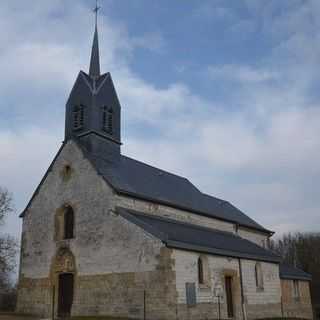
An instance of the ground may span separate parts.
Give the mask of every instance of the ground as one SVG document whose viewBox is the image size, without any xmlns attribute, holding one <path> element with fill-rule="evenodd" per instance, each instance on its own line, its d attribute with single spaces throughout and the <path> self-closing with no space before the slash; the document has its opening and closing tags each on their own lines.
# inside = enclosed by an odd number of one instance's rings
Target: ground
<svg viewBox="0 0 320 320">
<path fill-rule="evenodd" d="M 21 316 L 16 316 L 5 314 L 0 314 L 0 320 L 26 320 L 28 319 L 31 320 L 36 318 Z"/>
<path fill-rule="evenodd" d="M 40 319 L 35 317 L 29 316 L 16 315 L 8 314 L 0 314 L 0 320 L 31 320 L 35 319 L 36 320 L 40 320 Z M 74 320 L 124 320 L 126 319 L 107 317 L 75 317 L 71 319 Z"/>
<path fill-rule="evenodd" d="M 34 320 L 32 319 L 41 320 L 38 318 L 36 318 L 28 316 L 23 316 L 7 314 L 0 314 L 0 320 Z M 101 317 L 75 317 L 70 320 L 127 320 L 123 318 Z M 298 318 L 268 318 L 270 319 L 265 319 L 266 320 L 301 320 Z M 261 319 L 261 320 L 265 320 L 263 319 Z"/>
</svg>

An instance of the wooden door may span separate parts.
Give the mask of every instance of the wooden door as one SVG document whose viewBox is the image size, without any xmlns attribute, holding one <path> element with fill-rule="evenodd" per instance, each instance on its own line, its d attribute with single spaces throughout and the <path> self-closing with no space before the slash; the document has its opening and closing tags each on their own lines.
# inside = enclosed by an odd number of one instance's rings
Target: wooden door
<svg viewBox="0 0 320 320">
<path fill-rule="evenodd" d="M 233 300 L 232 285 L 232 277 L 228 276 L 226 276 L 225 279 L 226 301 L 227 303 L 227 313 L 229 318 L 233 318 L 234 316 Z"/>
<path fill-rule="evenodd" d="M 69 273 L 64 273 L 66 274 L 60 274 L 59 277 L 58 299 L 58 316 L 61 317 L 66 317 L 70 316 L 71 312 L 71 309 L 73 301 L 73 289 L 74 283 L 73 274 Z"/>
</svg>

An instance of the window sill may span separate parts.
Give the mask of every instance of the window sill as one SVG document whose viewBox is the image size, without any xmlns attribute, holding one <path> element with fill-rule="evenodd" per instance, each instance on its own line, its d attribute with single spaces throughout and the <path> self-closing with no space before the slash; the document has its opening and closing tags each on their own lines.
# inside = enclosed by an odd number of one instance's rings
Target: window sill
<svg viewBox="0 0 320 320">
<path fill-rule="evenodd" d="M 208 284 L 199 284 L 199 289 L 202 290 L 211 290 L 211 286 Z"/>
<path fill-rule="evenodd" d="M 69 239 L 62 239 L 56 240 L 56 243 L 60 245 L 67 244 L 68 244 L 74 240 L 76 238 L 71 238 Z"/>
</svg>

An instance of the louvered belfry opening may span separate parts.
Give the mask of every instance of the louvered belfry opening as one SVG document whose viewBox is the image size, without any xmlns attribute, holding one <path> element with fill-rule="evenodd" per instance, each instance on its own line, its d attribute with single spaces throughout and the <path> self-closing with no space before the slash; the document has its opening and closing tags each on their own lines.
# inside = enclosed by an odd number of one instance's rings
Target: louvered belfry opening
<svg viewBox="0 0 320 320">
<path fill-rule="evenodd" d="M 84 106 L 82 105 L 75 105 L 73 111 L 73 126 L 74 130 L 78 130 L 83 128 L 84 124 Z"/>
<path fill-rule="evenodd" d="M 112 108 L 109 108 L 106 106 L 103 107 L 102 116 L 102 124 L 103 130 L 107 133 L 111 135 L 113 134 L 113 112 Z"/>
<path fill-rule="evenodd" d="M 108 132 L 111 136 L 113 132 L 113 111 L 114 110 L 110 109 L 108 111 Z"/>
</svg>

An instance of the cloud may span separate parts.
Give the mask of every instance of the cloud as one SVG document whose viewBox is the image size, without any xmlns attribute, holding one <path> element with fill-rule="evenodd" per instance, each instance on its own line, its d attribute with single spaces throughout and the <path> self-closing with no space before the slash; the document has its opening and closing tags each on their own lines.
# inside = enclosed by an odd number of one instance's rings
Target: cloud
<svg viewBox="0 0 320 320">
<path fill-rule="evenodd" d="M 314 179 L 320 176 L 320 170 L 318 165 L 320 158 L 320 144 L 317 138 L 317 134 L 320 130 L 320 110 L 315 108 L 293 112 L 288 111 L 270 115 L 270 123 L 265 131 L 257 132 L 244 115 L 233 116 L 222 114 L 215 118 L 205 119 L 200 119 L 201 130 L 197 130 L 197 126 L 192 117 L 183 118 L 183 123 L 176 122 L 175 130 L 170 130 L 163 138 L 141 141 L 131 138 L 126 141 L 125 149 L 130 156 L 142 158 L 155 165 L 188 177 L 204 191 L 229 200 L 233 202 L 255 219 L 275 230 L 281 232 L 292 230 L 313 230 L 318 219 L 317 203 L 314 192 Z M 294 229 L 284 229 L 292 219 L 296 222 Z M 313 223 L 307 223 L 302 216 L 307 216 Z M 304 128 L 308 121 L 308 129 Z"/>
<path fill-rule="evenodd" d="M 166 48 L 166 42 L 163 36 L 158 32 L 148 32 L 150 33 L 146 33 L 141 36 L 137 37 L 133 37 L 131 41 L 133 46 L 138 48 L 142 48 L 159 53 L 161 53 L 165 52 Z"/>
<path fill-rule="evenodd" d="M 278 73 L 274 71 L 266 70 L 243 65 L 223 65 L 221 66 L 209 66 L 208 69 L 209 76 L 215 79 L 219 80 L 219 78 L 229 81 L 233 81 L 255 83 L 269 81 L 274 80 L 278 78 Z"/>
<path fill-rule="evenodd" d="M 37 127 L 23 127 L 22 130 L 0 130 L 0 156 L 1 162 L 0 169 L 1 185 L 4 186 L 13 193 L 15 210 L 8 218 L 4 231 L 9 232 L 18 238 L 21 230 L 21 222 L 18 216 L 28 201 L 37 186 L 52 160 L 59 147 L 59 143 L 61 140 L 59 130 L 53 132 Z"/>
<path fill-rule="evenodd" d="M 320 177 L 319 166 L 320 154 L 319 150 L 320 112 L 316 93 L 312 88 L 318 78 L 317 71 L 320 60 L 319 45 L 313 42 L 318 37 L 309 33 L 310 28 L 304 8 L 291 7 L 293 17 L 299 16 L 297 25 L 291 17 L 290 23 L 280 22 L 284 17 L 271 15 L 274 10 L 249 0 L 251 16 L 244 19 L 237 10 L 219 11 L 220 15 L 228 15 L 235 27 L 248 19 L 251 30 L 262 30 L 260 35 L 270 40 L 269 55 L 259 58 L 252 56 L 252 61 L 228 61 L 208 66 L 202 65 L 203 70 L 198 85 L 210 83 L 212 89 L 222 85 L 226 93 L 220 100 L 202 92 L 183 81 L 172 81 L 160 88 L 153 81 L 135 73 L 130 66 L 137 53 L 137 48 L 144 48 L 158 54 L 168 49 L 168 43 L 158 31 L 130 35 L 125 25 L 115 21 L 107 15 L 101 22 L 100 35 L 103 70 L 111 70 L 122 105 L 124 139 L 123 152 L 135 158 L 188 177 L 205 192 L 229 200 L 267 227 L 280 232 L 292 230 L 312 230 L 319 222 L 318 214 L 319 202 L 315 186 Z M 0 125 L 0 171 L 1 183 L 14 192 L 18 212 L 22 210 L 45 170 L 49 165 L 63 137 L 64 105 L 78 70 L 88 65 L 93 23 L 88 16 L 88 9 L 82 1 L 70 4 L 63 1 L 34 1 L 32 11 L 19 1 L 0 3 L 0 33 L 4 45 L 0 52 L 0 67 L 7 76 L 1 79 Z M 19 223 L 18 218 L 11 218 L 7 229 L 16 234 Z M 263 22 L 262 28 L 254 17 L 258 12 Z M 193 80 L 194 73 L 187 76 Z"/>
</svg>

